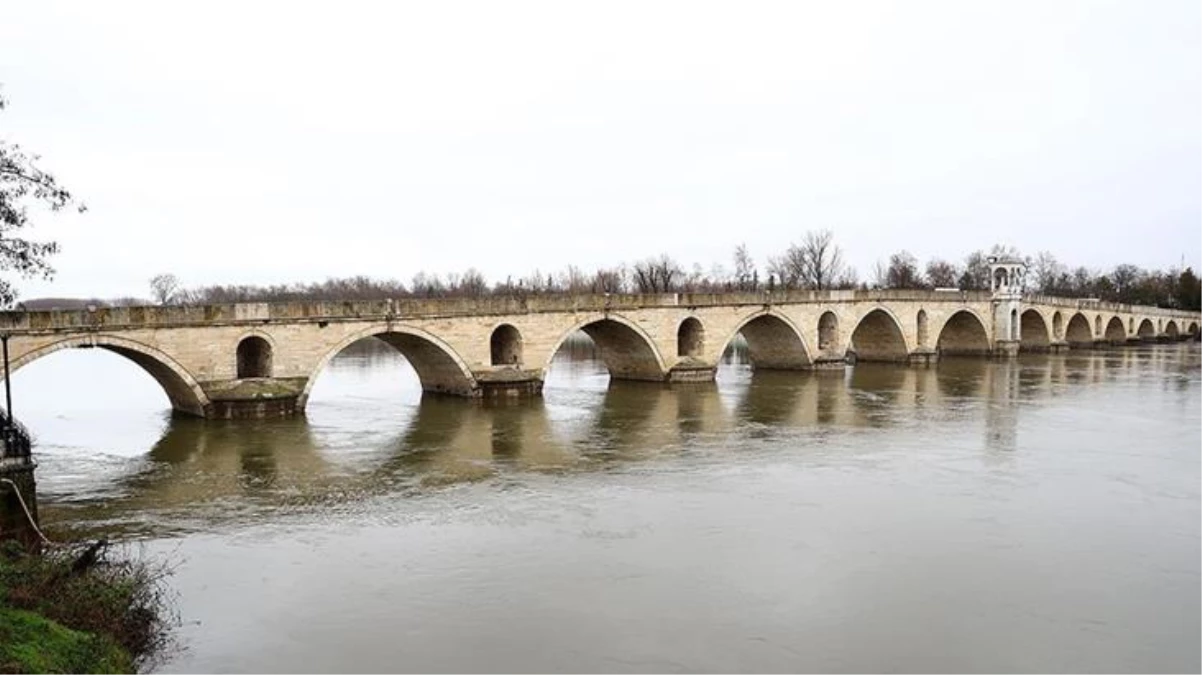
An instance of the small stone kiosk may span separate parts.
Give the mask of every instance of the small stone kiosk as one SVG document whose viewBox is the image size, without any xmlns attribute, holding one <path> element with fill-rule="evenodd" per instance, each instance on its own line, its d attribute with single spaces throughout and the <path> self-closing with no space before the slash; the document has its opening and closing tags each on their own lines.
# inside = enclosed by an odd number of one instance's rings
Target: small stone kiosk
<svg viewBox="0 0 1202 675">
<path fill-rule="evenodd" d="M 38 518 L 34 472 L 36 465 L 29 451 L 30 445 L 28 435 L 18 426 L 9 424 L 7 416 L 0 413 L 0 454 L 0 541 L 14 539 L 34 548 L 40 539 L 34 526 Z"/>
<path fill-rule="evenodd" d="M 1026 264 L 1022 260 L 995 256 L 989 256 L 988 260 L 990 271 L 995 342 L 994 354 L 999 357 L 1015 357 L 1019 351 L 1021 336 L 1021 305 L 1026 273 Z"/>
</svg>

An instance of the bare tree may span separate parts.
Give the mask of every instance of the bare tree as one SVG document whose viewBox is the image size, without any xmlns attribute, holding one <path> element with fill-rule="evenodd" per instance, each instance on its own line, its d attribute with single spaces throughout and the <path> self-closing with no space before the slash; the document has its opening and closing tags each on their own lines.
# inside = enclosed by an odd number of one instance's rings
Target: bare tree
<svg viewBox="0 0 1202 675">
<path fill-rule="evenodd" d="M 902 251 L 891 255 L 885 275 L 885 287 L 896 289 L 915 289 L 924 287 L 925 283 L 919 270 L 917 259 L 907 251 Z"/>
<path fill-rule="evenodd" d="M 802 288 L 818 290 L 825 290 L 846 284 L 852 277 L 843 260 L 842 252 L 833 241 L 833 233 L 828 230 L 806 232 L 799 244 L 790 245 L 783 255 L 770 260 L 769 271 L 779 279 L 782 286 L 786 288 Z"/>
<path fill-rule="evenodd" d="M 755 264 L 745 244 L 740 244 L 734 251 L 734 284 L 736 289 L 742 291 L 754 291 L 758 285 L 758 275 Z"/>
<path fill-rule="evenodd" d="M 178 279 L 175 275 L 168 273 L 154 275 L 149 282 L 153 299 L 160 305 L 166 305 L 174 299 L 179 289 L 180 284 Z"/>
<path fill-rule="evenodd" d="M 936 288 L 953 288 L 957 286 L 959 273 L 956 268 L 952 263 L 939 259 L 931 259 L 926 266 L 926 277 L 930 285 Z"/>
<path fill-rule="evenodd" d="M 657 258 L 649 258 L 635 264 L 633 270 L 633 279 L 638 291 L 642 293 L 656 293 L 669 292 L 675 289 L 679 279 L 683 274 L 679 264 L 666 254 L 662 254 Z"/>
</svg>

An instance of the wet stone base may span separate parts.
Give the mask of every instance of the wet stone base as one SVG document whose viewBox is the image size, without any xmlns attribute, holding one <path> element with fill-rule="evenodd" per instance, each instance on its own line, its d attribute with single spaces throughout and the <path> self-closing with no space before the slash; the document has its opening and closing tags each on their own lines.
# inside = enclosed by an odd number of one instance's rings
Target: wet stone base
<svg viewBox="0 0 1202 675">
<path fill-rule="evenodd" d="M 230 420 L 284 418 L 298 415 L 297 396 L 289 397 L 246 399 L 242 400 L 232 399 L 224 399 L 212 400 L 206 417 L 210 419 L 223 419 Z"/>
<path fill-rule="evenodd" d="M 30 523 L 21 502 L 21 497 L 36 522 L 38 515 L 37 511 L 36 482 L 34 476 L 36 465 L 32 460 L 24 458 L 0 459 L 0 540 L 16 540 L 29 547 L 35 547 L 39 545 L 40 540 Z M 20 492 L 19 498 L 16 490 Z"/>
<path fill-rule="evenodd" d="M 710 366 L 700 365 L 678 365 L 669 371 L 665 381 L 672 384 L 683 383 L 710 383 L 714 381 L 716 376 L 716 369 Z"/>
<path fill-rule="evenodd" d="M 544 382 L 540 379 L 533 378 L 523 380 L 479 381 L 481 399 L 487 402 L 510 400 L 517 400 L 541 396 Z"/>
</svg>

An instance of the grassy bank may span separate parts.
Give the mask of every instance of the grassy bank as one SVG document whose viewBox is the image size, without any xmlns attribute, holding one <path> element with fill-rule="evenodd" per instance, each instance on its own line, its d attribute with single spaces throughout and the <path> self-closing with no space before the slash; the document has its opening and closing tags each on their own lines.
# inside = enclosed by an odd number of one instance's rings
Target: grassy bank
<svg viewBox="0 0 1202 675">
<path fill-rule="evenodd" d="M 0 549 L 0 673 L 28 672 L 33 673 L 77 672 L 96 673 L 131 673 L 164 645 L 167 634 L 161 581 L 165 570 L 125 556 L 115 556 L 105 547 L 76 546 L 33 555 L 11 543 Z"/>
</svg>

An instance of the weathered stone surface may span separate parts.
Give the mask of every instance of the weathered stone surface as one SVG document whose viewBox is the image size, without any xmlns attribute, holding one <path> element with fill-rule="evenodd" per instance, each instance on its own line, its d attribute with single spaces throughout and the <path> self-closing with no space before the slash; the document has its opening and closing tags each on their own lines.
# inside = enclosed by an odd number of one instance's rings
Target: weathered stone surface
<svg viewBox="0 0 1202 675">
<path fill-rule="evenodd" d="M 1034 349 L 1092 346 L 1094 342 L 1185 337 L 1198 332 L 1199 313 L 1018 294 L 1011 286 L 1003 292 L 856 291 L 465 298 L 436 300 L 409 299 L 377 302 L 255 303 L 190 307 L 131 307 L 70 311 L 0 312 L 0 331 L 9 334 L 13 370 L 62 348 L 96 347 L 119 353 L 141 366 L 159 382 L 178 412 L 209 417 L 294 414 L 303 410 L 317 374 L 339 352 L 357 340 L 378 336 L 411 361 L 426 391 L 470 397 L 518 397 L 538 394 L 553 356 L 567 337 L 580 329 L 594 339 L 613 378 L 659 382 L 709 380 L 727 346 L 741 332 L 755 368 L 800 369 L 840 367 L 850 353 L 860 360 L 930 363 L 942 354 L 988 354 L 997 351 L 999 341 Z"/>
</svg>

